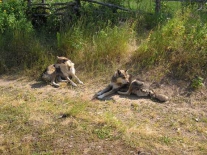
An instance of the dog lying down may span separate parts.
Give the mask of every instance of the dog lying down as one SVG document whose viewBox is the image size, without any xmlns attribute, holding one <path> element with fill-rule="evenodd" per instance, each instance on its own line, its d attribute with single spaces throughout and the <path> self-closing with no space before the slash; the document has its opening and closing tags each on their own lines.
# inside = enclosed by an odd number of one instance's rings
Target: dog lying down
<svg viewBox="0 0 207 155">
<path fill-rule="evenodd" d="M 51 82 L 51 86 L 52 85 L 56 87 L 59 87 L 59 84 L 55 83 L 57 77 L 59 82 L 70 82 L 71 84 L 72 85 L 76 87 L 77 86 L 76 83 L 73 82 L 72 79 L 75 79 L 79 82 L 77 83 L 83 84 L 83 83 L 75 74 L 75 70 L 74 63 L 72 61 L 65 57 L 58 57 L 57 55 L 57 63 L 49 66 L 47 68 L 43 74 L 42 77 L 42 79 L 48 82 Z M 64 80 L 61 79 L 63 78 Z"/>
<path fill-rule="evenodd" d="M 154 92 L 154 90 L 149 89 L 145 83 L 141 81 L 137 80 L 135 80 L 131 81 L 132 76 L 128 74 L 127 70 L 117 70 L 112 77 L 111 80 L 110 84 L 104 89 L 96 94 L 96 95 L 98 99 L 102 99 L 107 96 L 113 94 L 117 92 L 118 94 L 123 95 L 127 95 L 134 94 L 138 96 L 139 97 L 148 97 L 152 99 L 155 99 L 161 102 L 165 102 L 168 101 L 168 97 L 165 95 Z M 127 90 L 126 92 L 120 91 L 121 89 L 125 88 L 126 86 Z"/>
<path fill-rule="evenodd" d="M 103 99 L 105 97 L 115 93 L 124 87 L 125 87 L 130 84 L 131 77 L 132 76 L 127 73 L 127 70 L 117 70 L 112 77 L 109 85 L 104 89 L 96 94 L 96 97 L 99 99 Z"/>
</svg>

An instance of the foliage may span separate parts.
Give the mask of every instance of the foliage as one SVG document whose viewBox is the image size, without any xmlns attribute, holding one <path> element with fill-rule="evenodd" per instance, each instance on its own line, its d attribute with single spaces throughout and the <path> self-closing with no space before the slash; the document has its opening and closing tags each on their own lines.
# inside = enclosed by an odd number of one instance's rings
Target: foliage
<svg viewBox="0 0 207 155">
<path fill-rule="evenodd" d="M 110 3 L 118 5 L 120 5 L 126 0 L 104 0 L 104 2 Z"/>
<path fill-rule="evenodd" d="M 0 3 L 0 33 L 4 33 L 6 31 L 16 30 L 21 31 L 31 31 L 32 29 L 31 25 L 27 20 L 26 15 L 27 3 L 26 3 L 22 0 L 18 1 L 9 1 L 6 3 Z"/>
<path fill-rule="evenodd" d="M 97 4 L 82 2 L 81 16 L 75 18 L 71 16 L 70 22 L 64 23 L 64 27 L 61 26 L 60 19 L 49 16 L 46 25 L 37 29 L 33 28 L 31 22 L 27 20 L 26 12 L 26 3 L 23 1 L 12 1 L 5 3 L 0 3 L 0 32 L 0 44 L 1 48 L 0 53 L 0 73 L 17 70 L 17 68 L 29 71 L 36 75 L 40 74 L 47 65 L 55 62 L 54 58 L 58 55 L 67 56 L 85 71 L 103 71 L 107 67 L 125 67 L 124 64 L 133 65 L 137 71 L 141 68 L 148 69 L 154 67 L 165 66 L 165 72 L 162 74 L 172 75 L 178 78 L 192 78 L 196 75 L 204 77 L 207 73 L 205 70 L 206 65 L 206 39 L 207 27 L 205 15 L 198 12 L 195 12 L 191 9 L 186 9 L 184 14 L 181 10 L 173 16 L 173 10 L 169 6 L 167 2 L 162 2 L 162 9 L 160 14 L 152 14 L 153 6 L 148 13 L 128 13 L 118 10 L 114 10 Z M 134 5 L 140 7 L 144 4 L 151 6 L 150 1 L 110 1 L 108 0 L 104 2 L 109 2 L 118 5 Z M 129 49 L 130 42 L 135 39 L 142 43 L 136 51 L 132 53 Z"/>
<path fill-rule="evenodd" d="M 151 31 L 148 36 L 146 40 L 139 48 L 134 54 L 134 61 L 139 62 L 140 67 L 146 67 L 164 65 L 166 70 L 169 71 L 169 74 L 179 78 L 187 78 L 185 77 L 191 78 L 197 75 L 206 75 L 205 66 L 207 65 L 206 62 L 207 55 L 206 50 L 206 46 L 205 41 L 206 43 L 207 24 L 201 21 L 199 14 L 193 13 L 189 10 L 184 13 L 178 12 L 176 16 L 171 19 L 164 25 L 160 25 L 156 31 Z"/>
<path fill-rule="evenodd" d="M 46 66 L 53 58 L 49 53 L 51 52 L 46 52 L 46 48 L 42 46 L 40 41 L 37 37 L 37 35 L 34 30 L 30 21 L 27 20 L 26 12 L 27 8 L 25 1 L 16 1 L 12 0 L 5 3 L 0 3 L 0 41 L 0 61 L 1 59 L 0 66 L 0 73 L 4 73 L 8 71 L 17 72 L 23 69 L 23 70 L 34 69 L 30 71 L 32 75 L 38 75 L 36 72 L 39 70 L 43 70 Z"/>
</svg>

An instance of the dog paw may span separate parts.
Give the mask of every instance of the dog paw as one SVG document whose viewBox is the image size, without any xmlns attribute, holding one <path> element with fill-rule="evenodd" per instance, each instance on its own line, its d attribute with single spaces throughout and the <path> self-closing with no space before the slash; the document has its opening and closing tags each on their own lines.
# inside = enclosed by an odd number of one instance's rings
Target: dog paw
<svg viewBox="0 0 207 155">
<path fill-rule="evenodd" d="M 59 88 L 61 86 L 57 85 L 52 85 L 56 88 Z"/>
<path fill-rule="evenodd" d="M 55 87 L 59 87 L 60 85 L 54 82 L 50 84 Z"/>
<path fill-rule="evenodd" d="M 79 84 L 85 84 L 81 81 L 79 81 Z"/>
<path fill-rule="evenodd" d="M 72 86 L 77 87 L 77 84 L 73 83 L 72 84 L 71 82 Z"/>
<path fill-rule="evenodd" d="M 103 99 L 105 97 L 102 95 L 96 97 L 99 99 Z"/>
<path fill-rule="evenodd" d="M 102 92 L 98 92 L 96 95 L 98 96 L 102 94 Z"/>
</svg>

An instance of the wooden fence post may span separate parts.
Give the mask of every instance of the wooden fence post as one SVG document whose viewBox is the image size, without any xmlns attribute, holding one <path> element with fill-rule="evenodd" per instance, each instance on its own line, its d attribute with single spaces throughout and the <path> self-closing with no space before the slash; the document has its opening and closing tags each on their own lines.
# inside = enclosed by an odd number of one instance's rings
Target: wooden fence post
<svg viewBox="0 0 207 155">
<path fill-rule="evenodd" d="M 78 6 L 81 6 L 80 0 L 75 0 Z"/>
<path fill-rule="evenodd" d="M 28 7 L 30 7 L 32 2 L 32 0 L 27 0 L 28 4 Z"/>
<path fill-rule="evenodd" d="M 75 11 L 77 16 L 80 16 L 80 10 L 81 4 L 80 0 L 75 0 L 76 2 L 76 6 L 74 8 Z"/>
<path fill-rule="evenodd" d="M 159 13 L 161 8 L 161 0 L 155 0 L 156 4 L 155 9 L 155 13 Z"/>
</svg>

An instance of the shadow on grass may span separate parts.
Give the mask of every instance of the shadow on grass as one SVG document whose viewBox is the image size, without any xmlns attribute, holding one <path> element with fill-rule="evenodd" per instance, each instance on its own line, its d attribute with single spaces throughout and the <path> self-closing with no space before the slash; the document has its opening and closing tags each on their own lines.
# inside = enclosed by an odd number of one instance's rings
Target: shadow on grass
<svg viewBox="0 0 207 155">
<path fill-rule="evenodd" d="M 136 100 L 143 99 L 150 100 L 157 103 L 164 103 L 166 102 L 162 102 L 156 99 L 152 99 L 152 98 L 145 96 L 147 97 L 139 97 L 133 94 L 129 95 L 119 95 L 120 98 L 123 98 L 132 100 Z"/>
<path fill-rule="evenodd" d="M 156 99 L 153 99 L 149 97 L 139 97 L 133 94 L 129 95 L 120 95 L 116 93 L 111 95 L 110 95 L 102 99 L 98 99 L 96 95 L 94 95 L 93 99 L 96 99 L 102 101 L 112 101 L 116 102 L 114 98 L 113 97 L 114 95 L 118 95 L 119 97 L 119 98 L 132 100 L 136 100 L 143 99 L 150 100 L 157 103 L 164 103 L 166 102 L 162 102 Z"/>
<path fill-rule="evenodd" d="M 38 81 L 37 83 L 31 84 L 31 88 L 40 88 L 44 87 L 48 85 L 47 83 L 42 81 Z"/>
</svg>

